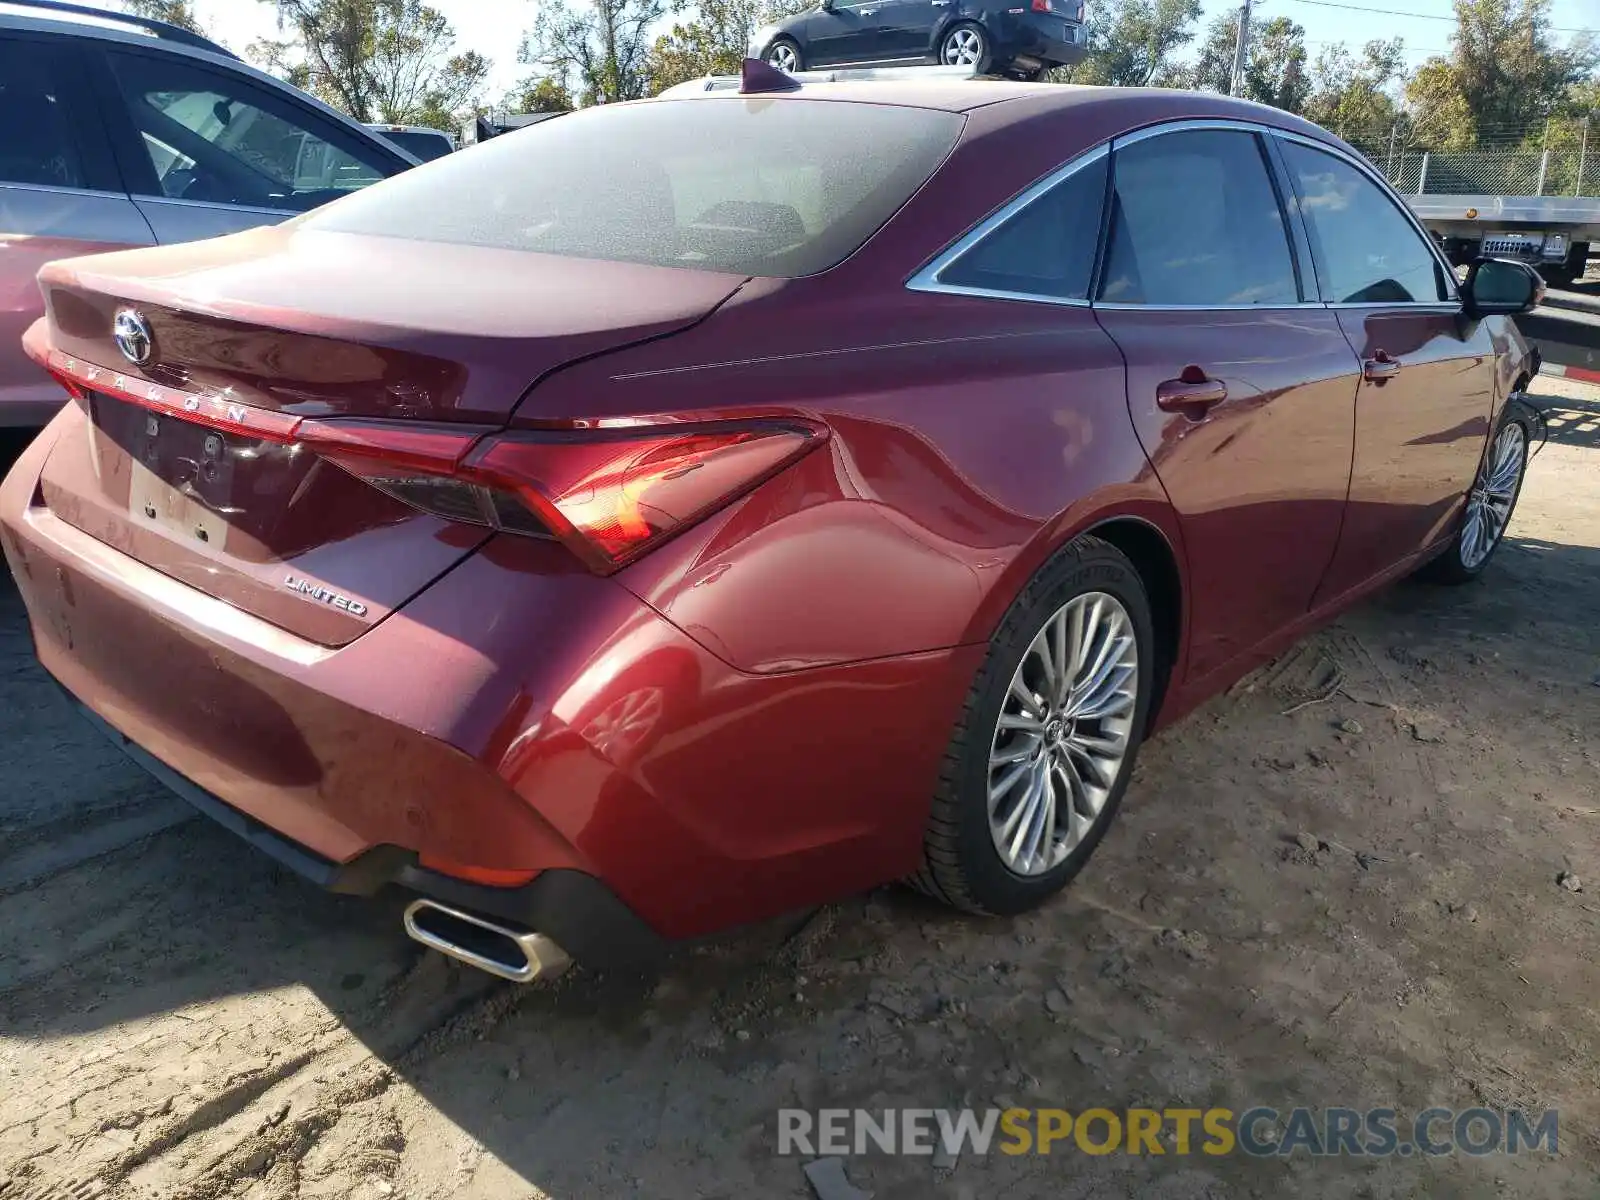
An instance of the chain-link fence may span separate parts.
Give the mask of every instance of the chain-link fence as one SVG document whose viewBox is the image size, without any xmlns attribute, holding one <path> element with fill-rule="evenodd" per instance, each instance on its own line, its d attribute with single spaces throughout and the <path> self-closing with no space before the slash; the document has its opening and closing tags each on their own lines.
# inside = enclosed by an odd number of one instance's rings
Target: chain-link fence
<svg viewBox="0 0 1600 1200">
<path fill-rule="evenodd" d="M 1519 134 L 1498 133 L 1469 148 L 1442 148 L 1403 126 L 1346 137 L 1348 141 L 1370 159 L 1402 194 L 1600 196 L 1600 120 L 1595 120 L 1592 131 L 1588 121 L 1553 121 Z"/>
</svg>

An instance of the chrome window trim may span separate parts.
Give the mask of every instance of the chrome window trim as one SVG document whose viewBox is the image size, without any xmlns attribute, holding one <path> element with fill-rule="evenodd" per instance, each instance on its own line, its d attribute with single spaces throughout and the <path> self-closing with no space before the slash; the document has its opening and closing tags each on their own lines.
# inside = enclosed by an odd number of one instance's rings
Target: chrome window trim
<svg viewBox="0 0 1600 1200">
<path fill-rule="evenodd" d="M 1282 140 L 1298 143 L 1336 158 L 1351 166 L 1375 184 L 1380 192 L 1396 207 L 1421 239 L 1448 282 L 1447 289 L 1451 294 L 1446 300 L 1401 301 L 1379 306 L 1368 302 L 1328 302 L 1330 308 L 1419 306 L 1454 304 L 1458 310 L 1464 303 L 1454 269 L 1441 252 L 1434 237 L 1427 230 L 1415 213 L 1387 180 L 1370 164 L 1336 146 L 1302 134 L 1274 128 L 1271 133 Z"/>
<path fill-rule="evenodd" d="M 107 197 L 124 200 L 131 199 L 128 192 L 118 189 L 97 189 L 58 185 L 38 184 L 0 179 L 0 189 L 8 189 L 74 196 L 97 197 Z"/>
<path fill-rule="evenodd" d="M 1329 306 L 1319 301 L 1303 301 L 1283 303 L 1243 304 L 1148 304 L 1102 301 L 1093 303 L 1092 307 L 1098 310 L 1117 311 L 1229 312 L 1303 310 L 1326 310 Z"/>
<path fill-rule="evenodd" d="M 982 220 L 910 277 L 906 283 L 907 290 L 1026 301 L 1069 307 L 1090 307 L 1090 299 L 1056 297 L 1046 294 L 1014 292 L 943 283 L 939 275 L 980 242 L 1024 209 L 1081 170 L 1110 156 L 1112 143 L 1108 140 L 1080 154 L 1029 186 Z M 1097 228 L 1093 234 L 1097 243 L 1100 234 Z"/>
<path fill-rule="evenodd" d="M 1273 128 L 1257 122 L 1233 118 L 1184 118 L 1142 128 L 1129 133 L 1117 135 L 1111 139 L 1111 145 L 1114 150 L 1170 133 L 1200 130 L 1223 130 L 1261 134 L 1275 132 Z"/>
<path fill-rule="evenodd" d="M 138 201 L 194 208 L 243 213 L 253 213 L 272 216 L 287 217 L 301 215 L 308 210 L 276 208 L 220 202 L 202 201 L 141 192 L 131 192 L 132 199 Z"/>
<path fill-rule="evenodd" d="M 1237 312 L 1254 311 L 1372 309 L 1436 310 L 1449 313 L 1459 312 L 1463 304 L 1454 271 L 1418 218 L 1374 167 L 1334 144 L 1265 123 L 1235 118 L 1185 118 L 1156 124 L 1113 137 L 1083 152 L 1019 193 L 937 255 L 906 281 L 907 290 L 1117 311 Z M 940 274 L 990 234 L 1076 172 L 1124 147 L 1165 134 L 1193 130 L 1230 130 L 1294 141 L 1342 160 L 1375 183 L 1410 222 L 1447 278 L 1454 299 L 1377 302 L 1332 302 L 1308 300 L 1293 303 L 1193 305 L 1128 303 L 1069 298 L 943 283 Z"/>
</svg>

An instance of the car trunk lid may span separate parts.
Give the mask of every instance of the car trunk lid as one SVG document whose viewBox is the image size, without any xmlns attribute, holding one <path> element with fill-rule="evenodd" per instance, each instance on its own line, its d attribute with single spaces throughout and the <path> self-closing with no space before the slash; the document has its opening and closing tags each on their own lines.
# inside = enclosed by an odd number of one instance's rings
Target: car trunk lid
<svg viewBox="0 0 1600 1200">
<path fill-rule="evenodd" d="M 311 452 L 293 434 L 307 420 L 335 427 L 354 418 L 413 423 L 418 431 L 499 428 L 531 384 L 565 363 L 684 328 L 702 318 L 743 283 L 740 276 L 279 228 L 209 242 L 59 262 L 41 272 L 50 326 L 30 340 L 30 351 L 75 386 L 86 419 L 68 424 L 40 478 L 44 501 L 59 517 L 143 563 L 290 631 L 327 646 L 348 643 L 482 543 L 487 530 L 416 510 Z M 152 348 L 143 364 L 131 361 L 113 332 L 123 311 Z"/>
</svg>

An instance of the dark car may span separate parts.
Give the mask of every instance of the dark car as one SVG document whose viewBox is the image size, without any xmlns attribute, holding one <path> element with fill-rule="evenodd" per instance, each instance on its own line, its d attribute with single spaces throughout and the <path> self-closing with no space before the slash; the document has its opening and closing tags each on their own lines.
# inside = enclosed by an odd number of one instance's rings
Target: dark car
<svg viewBox="0 0 1600 1200">
<path fill-rule="evenodd" d="M 1529 267 L 1489 261 L 1459 281 L 1384 177 L 1337 138 L 1288 113 L 1218 96 L 985 81 L 808 84 L 753 62 L 776 92 L 596 106 L 443 159 L 275 227 L 204 242 L 60 261 L 41 271 L 48 311 L 25 345 L 73 398 L 0 485 L 0 534 L 44 667 L 133 754 L 193 802 L 321 884 L 346 891 L 409 888 L 412 936 L 498 973 L 525 980 L 574 958 L 602 962 L 904 877 L 961 909 L 1002 915 L 1043 903 L 1082 868 L 1115 815 L 1142 741 L 1374 589 L 1420 567 L 1455 583 L 1479 577 L 1500 543 L 1524 477 L 1533 414 L 1516 399 L 1536 364 L 1509 319 L 1537 298 Z"/>
<path fill-rule="evenodd" d="M 1088 53 L 1083 0 L 852 0 L 848 3 L 823 0 L 820 7 L 761 28 L 752 37 L 747 53 L 788 72 L 838 65 L 935 64 L 968 67 L 980 74 L 993 72 L 1024 79 L 1036 78 L 1049 68 L 1079 63 Z"/>
</svg>

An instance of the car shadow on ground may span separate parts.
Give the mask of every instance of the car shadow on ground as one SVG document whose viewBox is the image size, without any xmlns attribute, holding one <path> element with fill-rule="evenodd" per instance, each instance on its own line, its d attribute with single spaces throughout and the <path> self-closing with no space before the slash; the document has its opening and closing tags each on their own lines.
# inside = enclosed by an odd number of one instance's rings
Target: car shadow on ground
<svg viewBox="0 0 1600 1200">
<path fill-rule="evenodd" d="M 1547 435 L 1550 441 L 1591 448 L 1600 447 L 1600 400 L 1593 400 L 1533 394 L 1530 399 L 1544 412 L 1547 425 Z"/>
</svg>

